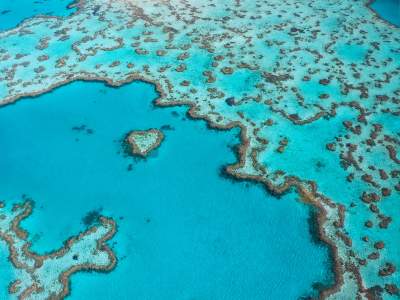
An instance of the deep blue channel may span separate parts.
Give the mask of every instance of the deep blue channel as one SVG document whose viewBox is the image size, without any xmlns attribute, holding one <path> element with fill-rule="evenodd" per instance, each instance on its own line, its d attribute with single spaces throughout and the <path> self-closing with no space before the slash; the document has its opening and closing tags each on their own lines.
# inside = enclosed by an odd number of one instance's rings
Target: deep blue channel
<svg viewBox="0 0 400 300">
<path fill-rule="evenodd" d="M 398 27 L 400 27 L 400 0 L 376 0 L 371 3 L 370 7 L 383 19 L 397 26 Z"/>
<path fill-rule="evenodd" d="M 73 13 L 77 9 L 68 9 L 68 5 L 74 2 L 73 0 L 0 0 L 0 31 L 11 29 L 13 28 L 26 19 L 39 15 L 65 17 Z"/>
</svg>

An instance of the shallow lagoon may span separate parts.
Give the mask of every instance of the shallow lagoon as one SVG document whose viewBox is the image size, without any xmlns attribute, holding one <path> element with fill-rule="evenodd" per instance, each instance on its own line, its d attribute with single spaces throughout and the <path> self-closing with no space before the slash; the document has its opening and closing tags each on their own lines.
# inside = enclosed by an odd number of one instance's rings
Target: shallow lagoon
<svg viewBox="0 0 400 300">
<path fill-rule="evenodd" d="M 76 82 L 34 99 L 27 99 L 0 109 L 0 198 L 20 202 L 22 194 L 33 198 L 36 205 L 32 216 L 22 224 L 30 231 L 34 250 L 44 252 L 60 247 L 64 239 L 84 229 L 83 217 L 94 210 L 115 218 L 120 230 L 111 242 L 119 260 L 117 268 L 109 274 L 82 273 L 72 276 L 72 299 L 108 299 L 116 297 L 120 299 L 265 299 L 266 295 L 272 299 L 293 299 L 312 294 L 312 284 L 319 282 L 331 283 L 332 278 L 327 247 L 314 242 L 310 232 L 310 207 L 296 201 L 296 196 L 290 193 L 279 200 L 267 194 L 261 186 L 242 182 L 234 182 L 220 176 L 220 166 L 236 161 L 230 147 L 238 143 L 238 129 L 227 132 L 208 130 L 204 121 L 186 121 L 185 108 L 155 108 L 151 102 L 157 96 L 152 85 L 138 82 L 116 89 L 97 83 Z M 144 160 L 125 156 L 121 142 L 127 132 L 134 129 L 158 128 L 167 124 L 174 130 L 164 130 L 166 137 L 160 148 Z M 3 291 L 8 283 L 6 279 L 0 278 Z M 72 129 L 85 124 L 84 130 Z"/>
</svg>

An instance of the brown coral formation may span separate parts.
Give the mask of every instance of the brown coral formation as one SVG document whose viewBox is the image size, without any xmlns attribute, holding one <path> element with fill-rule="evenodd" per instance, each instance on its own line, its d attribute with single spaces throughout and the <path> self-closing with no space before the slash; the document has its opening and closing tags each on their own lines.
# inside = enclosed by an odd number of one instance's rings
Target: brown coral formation
<svg viewBox="0 0 400 300">
<path fill-rule="evenodd" d="M 10 283 L 8 289 L 9 293 L 17 295 L 19 299 L 30 299 L 34 298 L 43 299 L 62 299 L 70 293 L 70 286 L 69 282 L 72 274 L 82 271 L 110 271 L 115 267 L 116 261 L 115 255 L 107 245 L 106 242 L 112 238 L 116 232 L 116 225 L 113 220 L 103 217 L 99 217 L 99 224 L 90 228 L 76 236 L 72 237 L 65 242 L 63 247 L 55 251 L 42 255 L 37 254 L 30 249 L 31 244 L 28 239 L 28 232 L 20 227 L 20 222 L 30 216 L 32 209 L 32 202 L 28 201 L 22 204 L 18 204 L 9 209 L 3 204 L 0 207 L 0 238 L 7 243 L 9 252 L 9 259 L 13 266 L 15 275 L 17 279 Z M 83 253 L 81 259 L 75 252 L 80 252 L 83 248 L 90 253 Z M 48 272 L 43 272 L 44 268 Z"/>
</svg>

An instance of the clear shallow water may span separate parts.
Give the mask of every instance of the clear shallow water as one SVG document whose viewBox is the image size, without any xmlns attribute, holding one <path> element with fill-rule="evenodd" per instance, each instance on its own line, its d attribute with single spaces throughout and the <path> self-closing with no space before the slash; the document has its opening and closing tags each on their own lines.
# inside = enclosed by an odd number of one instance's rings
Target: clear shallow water
<svg viewBox="0 0 400 300">
<path fill-rule="evenodd" d="M 373 9 L 380 15 L 380 17 L 386 20 L 395 25 L 400 27 L 400 0 L 376 0 L 369 6 Z"/>
<path fill-rule="evenodd" d="M 68 9 L 67 6 L 74 1 L 70 0 L 1 0 L 0 3 L 0 31 L 10 29 L 16 26 L 25 19 L 38 15 L 60 16 L 61 17 L 68 16 L 76 10 L 74 9 Z"/>
<path fill-rule="evenodd" d="M 154 108 L 151 103 L 156 96 L 153 86 L 142 83 L 134 83 L 118 89 L 106 87 L 100 83 L 76 82 L 34 99 L 27 99 L 0 109 L 0 198 L 20 202 L 22 193 L 32 197 L 36 203 L 33 216 L 22 224 L 31 232 L 35 250 L 42 253 L 61 246 L 64 239 L 85 228 L 81 218 L 95 209 L 118 220 L 119 230 L 112 243 L 119 260 L 117 268 L 109 274 L 82 273 L 72 276 L 72 299 L 266 299 L 294 299 L 312 293 L 312 285 L 317 282 L 332 282 L 327 248 L 314 242 L 310 233 L 310 207 L 296 201 L 295 195 L 289 194 L 279 200 L 267 194 L 261 186 L 229 181 L 219 176 L 219 167 L 236 160 L 229 146 L 238 143 L 237 130 L 226 132 L 209 130 L 203 121 L 185 121 L 185 108 Z M 175 130 L 164 130 L 166 138 L 161 147 L 145 161 L 123 156 L 121 140 L 131 129 L 159 128 L 163 125 L 171 125 Z M 71 130 L 75 126 L 85 125 L 94 132 Z M 0 276 L 3 291 L 9 282 Z"/>
<path fill-rule="evenodd" d="M 0 279 L 1 286 L 0 291 L 0 299 L 7 299 L 8 297 L 7 284 L 13 280 L 12 273 L 12 269 L 11 271 L 9 263 L 7 260 L 7 254 L 6 254 L 8 250 L 6 243 L 5 244 L 2 240 L 2 242 L 0 242 Z"/>
</svg>

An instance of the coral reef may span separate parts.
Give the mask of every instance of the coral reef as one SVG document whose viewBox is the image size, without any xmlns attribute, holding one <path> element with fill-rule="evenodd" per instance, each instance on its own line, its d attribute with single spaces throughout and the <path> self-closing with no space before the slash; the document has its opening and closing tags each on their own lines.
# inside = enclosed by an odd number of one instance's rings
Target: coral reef
<svg viewBox="0 0 400 300">
<path fill-rule="evenodd" d="M 164 138 L 164 134 L 160 130 L 156 129 L 151 129 L 147 130 L 135 130 L 130 132 L 127 137 L 126 141 L 130 146 L 131 154 L 145 157 L 151 152 L 155 149 L 159 147 Z"/>
<path fill-rule="evenodd" d="M 212 1 L 145 1 L 127 0 L 123 1 L 83 0 L 76 3 L 78 11 L 67 18 L 39 17 L 27 20 L 14 29 L 0 33 L 0 104 L 5 105 L 26 96 L 37 95 L 75 80 L 100 80 L 116 87 L 136 79 L 154 83 L 161 97 L 155 103 L 160 106 L 188 105 L 190 117 L 205 119 L 210 127 L 222 129 L 240 127 L 242 143 L 238 153 L 238 163 L 227 168 L 227 172 L 237 178 L 263 182 L 270 192 L 278 195 L 295 188 L 306 202 L 317 207 L 320 238 L 331 246 L 335 262 L 336 285 L 321 293 L 322 298 L 398 298 L 400 256 L 397 249 L 400 242 L 398 217 L 399 205 L 399 169 L 400 61 L 400 29 L 380 19 L 368 9 L 367 0 L 323 1 L 263 0 Z"/>
<path fill-rule="evenodd" d="M 20 227 L 21 221 L 30 216 L 32 209 L 32 204 L 29 200 L 24 203 L 8 207 L 1 201 L 0 206 L 0 239 L 7 243 L 9 251 L 9 259 L 12 264 L 15 280 L 9 284 L 9 295 L 21 299 L 61 299 L 70 293 L 70 275 L 80 271 L 100 271 L 104 272 L 112 270 L 116 263 L 116 257 L 105 243 L 112 238 L 116 231 L 116 226 L 113 220 L 101 216 L 98 223 L 85 231 L 68 239 L 60 249 L 41 255 L 30 250 L 31 244 L 28 238 L 28 232 Z"/>
</svg>

